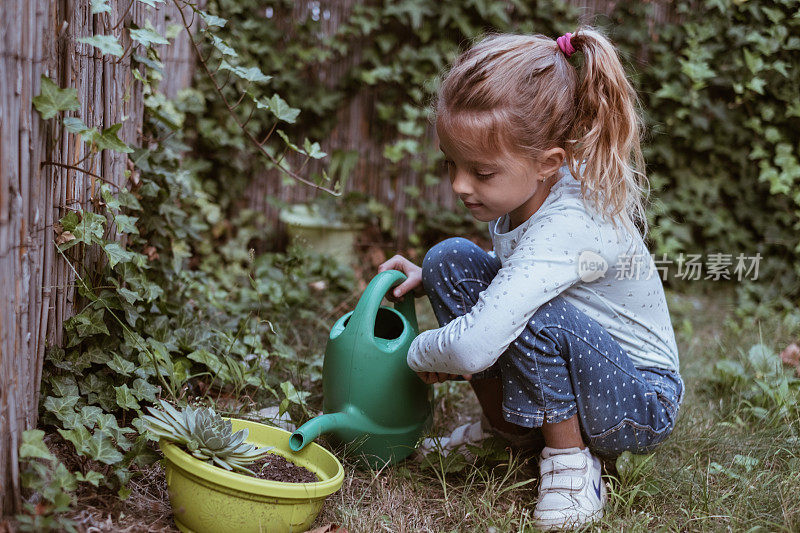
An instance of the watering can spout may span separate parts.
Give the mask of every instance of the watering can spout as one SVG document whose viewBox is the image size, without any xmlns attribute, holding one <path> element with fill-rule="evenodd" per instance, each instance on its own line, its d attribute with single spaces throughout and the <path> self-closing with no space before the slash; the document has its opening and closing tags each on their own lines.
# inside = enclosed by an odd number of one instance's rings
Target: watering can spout
<svg viewBox="0 0 800 533">
<path fill-rule="evenodd" d="M 294 451 L 299 451 L 322 434 L 328 433 L 334 431 L 352 431 L 365 432 L 373 429 L 371 423 L 361 415 L 355 412 L 339 412 L 320 415 L 310 420 L 297 429 L 291 436 L 289 446 Z"/>
</svg>

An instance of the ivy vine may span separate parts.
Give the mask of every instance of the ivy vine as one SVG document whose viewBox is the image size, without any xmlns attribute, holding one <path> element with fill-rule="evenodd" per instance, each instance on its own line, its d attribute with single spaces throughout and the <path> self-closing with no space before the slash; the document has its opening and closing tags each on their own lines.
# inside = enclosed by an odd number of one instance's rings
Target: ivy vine
<svg viewBox="0 0 800 533">
<path fill-rule="evenodd" d="M 65 343 L 48 350 L 43 374 L 41 424 L 58 430 L 47 441 L 60 437 L 83 460 L 69 468 L 48 450 L 43 430 L 26 431 L 20 451 L 23 486 L 30 492 L 18 521 L 22 530 L 76 529 L 68 516 L 75 492 L 83 483 L 128 497 L 127 484 L 140 468 L 157 459 L 140 420 L 143 407 L 165 397 L 177 402 L 215 402 L 220 412 L 234 412 L 271 404 L 305 413 L 305 388 L 321 375 L 320 352 L 299 356 L 286 337 L 301 327 L 320 327 L 317 315 L 331 309 L 350 288 L 353 276 L 326 258 L 310 256 L 301 250 L 257 255 L 252 248 L 258 214 L 246 210 L 230 216 L 216 200 L 212 183 L 199 177 L 209 162 L 192 158 L 183 138 L 187 116 L 203 114 L 202 96 L 196 89 L 184 89 L 175 100 L 168 100 L 157 90 L 165 70 L 154 45 L 167 44 L 176 34 L 174 26 L 163 36 L 150 25 L 121 27 L 138 45 L 124 50 L 114 34 L 83 38 L 103 55 L 132 58 L 133 77 L 143 85 L 145 116 L 142 147 L 130 147 L 119 138 L 120 123 L 101 130 L 84 124 L 75 88 L 61 88 L 45 76 L 33 105 L 44 120 L 56 120 L 62 135 L 78 135 L 87 146 L 84 161 L 108 149 L 128 155 L 129 160 L 124 181 L 94 174 L 78 166 L 46 161 L 42 165 L 66 166 L 101 182 L 93 209 L 69 209 L 54 226 L 53 245 L 73 272 L 82 309 L 64 323 Z M 295 143 L 276 124 L 293 122 L 299 112 L 274 91 L 267 99 L 253 86 L 270 81 L 258 68 L 231 58 L 232 51 L 212 32 L 226 21 L 182 2 L 204 21 L 199 35 L 219 54 L 203 57 L 201 63 L 214 84 L 221 69 L 242 82 L 239 102 L 249 96 L 254 112 L 268 114 L 272 129 L 252 146 L 265 145 L 275 131 L 285 147 L 309 159 L 325 157 L 317 142 Z M 329 180 L 308 181 L 298 169 L 289 169 L 273 151 L 261 154 L 289 178 L 337 194 Z M 104 17 L 112 10 L 106 0 L 92 2 L 93 13 Z M 102 252 L 101 264 L 88 264 L 85 258 L 90 248 Z M 241 122 L 238 135 L 248 136 L 247 122 Z M 324 282 L 323 294 L 309 281 Z M 158 0 L 142 1 L 152 7 Z"/>
</svg>

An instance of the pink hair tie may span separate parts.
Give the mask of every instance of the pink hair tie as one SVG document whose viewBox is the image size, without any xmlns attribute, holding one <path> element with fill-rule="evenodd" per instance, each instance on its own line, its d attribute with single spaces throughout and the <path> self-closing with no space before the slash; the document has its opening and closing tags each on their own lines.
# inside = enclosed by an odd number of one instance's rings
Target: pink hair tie
<svg viewBox="0 0 800 533">
<path fill-rule="evenodd" d="M 562 52 L 569 58 L 576 50 L 572 45 L 571 42 L 572 33 L 566 33 L 557 39 L 557 43 Z"/>
</svg>

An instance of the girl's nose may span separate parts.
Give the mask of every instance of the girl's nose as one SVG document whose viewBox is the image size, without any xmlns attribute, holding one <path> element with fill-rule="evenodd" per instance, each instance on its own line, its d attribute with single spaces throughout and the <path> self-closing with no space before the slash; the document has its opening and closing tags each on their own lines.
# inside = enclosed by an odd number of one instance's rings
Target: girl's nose
<svg viewBox="0 0 800 533">
<path fill-rule="evenodd" d="M 462 195 L 466 196 L 472 193 L 468 172 L 459 170 L 455 170 L 451 179 L 451 187 L 454 193 L 461 196 Z"/>
</svg>

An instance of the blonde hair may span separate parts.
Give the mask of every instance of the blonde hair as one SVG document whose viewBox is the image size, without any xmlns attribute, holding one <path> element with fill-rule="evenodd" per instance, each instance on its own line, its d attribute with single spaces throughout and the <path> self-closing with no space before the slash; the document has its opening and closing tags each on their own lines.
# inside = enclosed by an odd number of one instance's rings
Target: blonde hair
<svg viewBox="0 0 800 533">
<path fill-rule="evenodd" d="M 490 34 L 459 56 L 444 76 L 433 104 L 433 114 L 438 126 L 452 132 L 464 128 L 482 132 L 481 145 L 468 148 L 493 151 L 513 151 L 537 160 L 545 150 L 555 147 L 564 148 L 569 170 L 581 184 L 582 197 L 594 204 L 601 216 L 610 218 L 615 228 L 617 216 L 633 234 L 636 223 L 641 225 L 641 237 L 645 237 L 648 229 L 644 202 L 650 192 L 640 145 L 640 135 L 643 130 L 637 95 L 627 78 L 614 46 L 606 37 L 591 27 L 581 26 L 571 37 L 571 45 L 584 56 L 580 74 L 552 38 L 542 35 Z"/>
</svg>

